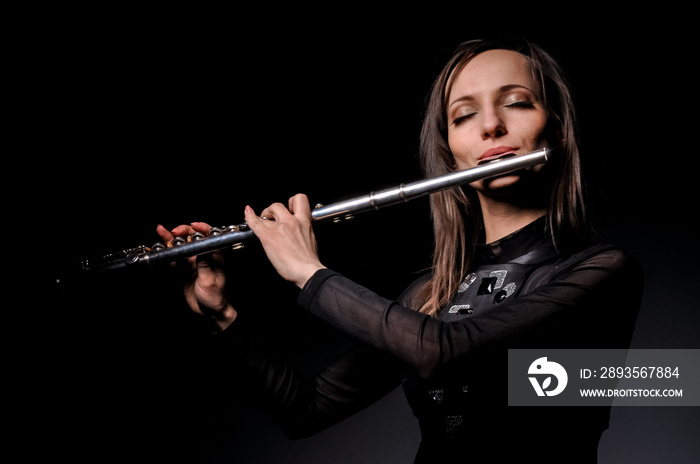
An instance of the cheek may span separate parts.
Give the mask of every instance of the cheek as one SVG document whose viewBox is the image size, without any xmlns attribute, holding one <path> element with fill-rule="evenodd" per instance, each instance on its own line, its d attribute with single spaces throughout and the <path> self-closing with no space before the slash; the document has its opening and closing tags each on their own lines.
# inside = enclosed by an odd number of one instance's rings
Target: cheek
<svg viewBox="0 0 700 464">
<path fill-rule="evenodd" d="M 532 140 L 534 147 L 532 148 L 537 148 L 542 142 L 546 141 L 547 135 L 547 116 L 543 114 L 538 117 L 526 122 L 523 132 L 529 135 L 528 139 Z"/>
<path fill-rule="evenodd" d="M 471 156 L 469 155 L 470 151 L 469 148 L 474 145 L 469 142 L 468 135 L 465 135 L 464 131 L 454 130 L 448 131 L 448 145 L 453 155 L 455 162 L 455 168 L 460 170 L 476 166 Z"/>
<path fill-rule="evenodd" d="M 463 170 L 469 168 L 475 167 L 477 165 L 462 157 L 455 156 L 455 170 Z"/>
</svg>

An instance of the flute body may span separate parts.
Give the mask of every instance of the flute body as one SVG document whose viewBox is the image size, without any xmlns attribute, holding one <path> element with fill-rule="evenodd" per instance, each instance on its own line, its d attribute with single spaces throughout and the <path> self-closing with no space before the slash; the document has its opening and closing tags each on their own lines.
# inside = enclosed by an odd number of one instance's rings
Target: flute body
<svg viewBox="0 0 700 464">
<path fill-rule="evenodd" d="M 313 222 L 342 220 L 363 212 L 374 210 L 473 182 L 505 174 L 546 162 L 551 152 L 547 147 L 533 152 L 515 157 L 498 159 L 475 167 L 382 190 L 351 199 L 315 208 L 311 213 Z M 238 225 L 211 229 L 209 236 L 196 234 L 186 240 L 181 238 L 174 240 L 172 246 L 157 244 L 151 247 L 141 246 L 125 250 L 105 256 L 95 262 L 88 260 L 82 262 L 82 269 L 90 271 L 105 271 L 132 267 L 153 266 L 165 264 L 185 258 L 219 250 L 242 247 L 244 242 L 252 238 L 254 234 L 245 223 Z"/>
</svg>

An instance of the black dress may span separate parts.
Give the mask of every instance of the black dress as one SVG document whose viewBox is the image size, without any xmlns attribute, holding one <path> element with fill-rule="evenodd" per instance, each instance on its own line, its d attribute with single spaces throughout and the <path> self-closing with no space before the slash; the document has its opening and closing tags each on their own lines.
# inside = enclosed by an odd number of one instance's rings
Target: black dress
<svg viewBox="0 0 700 464">
<path fill-rule="evenodd" d="M 305 309 L 355 338 L 357 346 L 330 364 L 312 379 L 301 377 L 292 368 L 261 352 L 245 335 L 245 319 L 241 316 L 221 336 L 250 370 L 258 388 L 263 391 L 267 408 L 290 437 L 303 437 L 315 433 L 370 405 L 402 383 L 407 399 L 419 422 L 422 440 L 415 462 L 516 462 L 533 458 L 534 462 L 596 462 L 597 444 L 609 420 L 609 407 L 508 407 L 507 402 L 507 349 L 512 348 L 628 348 L 641 299 L 643 276 L 639 264 L 621 249 L 605 246 L 594 246 L 563 255 L 552 243 L 542 218 L 497 242 L 478 246 L 475 265 L 452 300 L 435 318 L 410 309 L 411 296 L 429 278 L 425 276 L 409 287 L 397 301 L 385 299 L 329 269 L 317 271 L 300 293 L 298 302 Z"/>
</svg>

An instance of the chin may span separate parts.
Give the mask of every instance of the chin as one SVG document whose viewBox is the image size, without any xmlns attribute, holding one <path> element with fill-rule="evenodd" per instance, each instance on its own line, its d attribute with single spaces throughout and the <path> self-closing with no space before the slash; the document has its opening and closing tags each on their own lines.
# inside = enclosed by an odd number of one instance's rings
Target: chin
<svg viewBox="0 0 700 464">
<path fill-rule="evenodd" d="M 505 175 L 489 180 L 484 183 L 484 189 L 485 193 L 489 193 L 510 192 L 515 188 L 516 188 L 520 180 L 520 176 L 516 175 Z"/>
</svg>

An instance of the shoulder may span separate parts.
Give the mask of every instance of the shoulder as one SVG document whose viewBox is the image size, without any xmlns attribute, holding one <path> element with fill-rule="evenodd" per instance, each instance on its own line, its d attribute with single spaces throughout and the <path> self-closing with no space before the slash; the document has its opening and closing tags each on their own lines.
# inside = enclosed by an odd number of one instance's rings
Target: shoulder
<svg viewBox="0 0 700 464">
<path fill-rule="evenodd" d="M 588 247 L 561 260 L 558 267 L 562 268 L 579 267 L 583 266 L 601 268 L 605 268 L 611 271 L 620 271 L 625 270 L 632 271 L 636 270 L 641 272 L 642 267 L 638 260 L 626 250 L 618 246 L 609 244 L 597 245 Z"/>
<path fill-rule="evenodd" d="M 615 281 L 620 282 L 624 281 L 628 284 L 632 284 L 636 287 L 643 285 L 643 269 L 638 260 L 624 249 L 614 245 L 595 245 L 580 250 L 574 253 L 562 256 L 555 260 L 544 264 L 533 271 L 528 283 L 530 288 L 534 288 L 549 282 L 558 281 L 567 282 L 571 284 L 585 282 L 589 284 Z"/>
<path fill-rule="evenodd" d="M 644 275 L 642 266 L 638 260 L 626 250 L 618 246 L 609 244 L 592 246 L 582 250 L 559 262 L 552 278 L 557 279 L 571 280 L 573 282 L 584 282 L 591 285 L 615 285 L 624 286 L 630 289 L 643 288 Z"/>
</svg>

